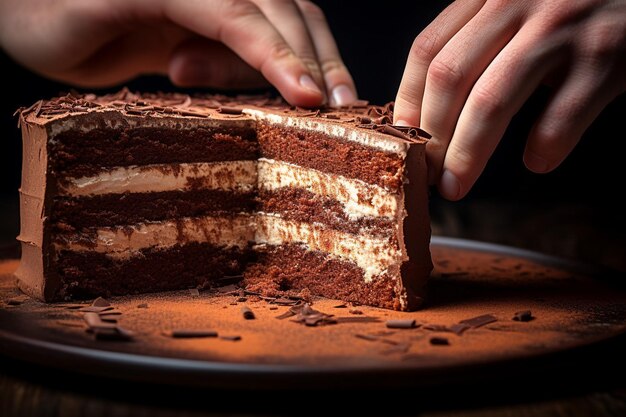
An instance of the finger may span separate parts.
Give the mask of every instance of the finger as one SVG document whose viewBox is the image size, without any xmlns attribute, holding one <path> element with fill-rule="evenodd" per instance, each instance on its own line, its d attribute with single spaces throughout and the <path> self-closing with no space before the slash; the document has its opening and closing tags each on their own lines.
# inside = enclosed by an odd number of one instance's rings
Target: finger
<svg viewBox="0 0 626 417">
<path fill-rule="evenodd" d="M 592 68 L 588 65 L 581 65 L 577 68 L 574 68 L 563 84 L 551 99 L 546 108 L 534 126 L 527 142 L 524 154 L 524 162 L 528 169 L 537 173 L 545 173 L 557 168 L 577 144 L 585 131 L 600 113 L 619 93 L 615 88 L 610 88 L 616 83 L 608 83 L 609 74 L 599 68 Z"/>
<path fill-rule="evenodd" d="M 171 20 L 201 35 L 224 43 L 252 67 L 260 71 L 270 83 L 276 87 L 287 101 L 293 104 L 307 107 L 322 104 L 324 95 L 313 79 L 309 69 L 286 42 L 257 6 L 246 0 L 216 0 L 212 2 L 202 1 L 176 1 L 164 2 L 164 14 Z"/>
<path fill-rule="evenodd" d="M 419 126 L 422 103 L 427 71 L 432 60 L 444 46 L 481 8 L 486 0 L 459 0 L 449 6 L 419 34 L 411 47 L 400 86 L 395 100 L 394 117 L 394 124 Z"/>
<path fill-rule="evenodd" d="M 167 74 L 168 62 L 171 51 L 182 41 L 191 36 L 189 32 L 178 27 L 164 25 L 153 28 L 139 31 L 133 31 L 123 36 L 118 37 L 104 44 L 92 52 L 90 56 L 77 65 L 59 72 L 46 73 L 47 76 L 85 87 L 106 87 L 115 85 L 133 78 L 142 74 Z"/>
<path fill-rule="evenodd" d="M 309 32 L 303 16 L 299 8 L 294 1 L 282 1 L 277 3 L 275 0 L 252 0 L 258 6 L 269 21 L 287 42 L 296 54 L 308 68 L 316 84 L 326 91 L 325 84 L 313 41 Z"/>
<path fill-rule="evenodd" d="M 174 84 L 184 87 L 208 87 L 230 89 L 247 89 L 268 86 L 267 82 L 261 74 L 246 63 L 227 47 L 220 43 L 202 38 L 194 38 L 183 42 L 172 52 L 169 63 L 168 74 Z"/>
<path fill-rule="evenodd" d="M 433 136 L 428 145 L 428 157 L 431 180 L 439 177 L 447 146 L 451 139 L 461 111 L 473 85 L 490 63 L 520 28 L 519 17 L 515 7 L 510 7 L 505 10 L 498 9 L 487 4 L 458 32 L 452 37 L 431 62 L 428 70 L 423 94 L 420 126 Z"/>
<path fill-rule="evenodd" d="M 356 90 L 353 80 L 341 57 L 334 38 L 329 27 L 323 12 L 319 6 L 308 0 L 295 0 L 302 14 L 316 50 L 317 58 L 320 63 L 329 99 L 330 105 L 338 107 L 348 105 L 356 100 L 358 96 Z"/>
<path fill-rule="evenodd" d="M 541 45 L 539 35 L 528 29 L 522 29 L 492 62 L 473 86 L 461 113 L 453 136 L 445 155 L 443 166 L 443 173 L 438 184 L 441 195 L 450 200 L 457 200 L 463 197 L 471 188 L 482 171 L 503 135 L 505 130 L 513 116 L 521 107 L 548 74 L 563 61 L 564 54 L 555 49 L 557 44 Z"/>
</svg>

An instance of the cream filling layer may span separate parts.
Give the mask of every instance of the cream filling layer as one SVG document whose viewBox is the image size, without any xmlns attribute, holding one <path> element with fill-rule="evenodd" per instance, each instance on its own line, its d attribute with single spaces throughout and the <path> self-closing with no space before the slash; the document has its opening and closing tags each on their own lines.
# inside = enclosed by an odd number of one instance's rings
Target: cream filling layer
<svg viewBox="0 0 626 417">
<path fill-rule="evenodd" d="M 370 282 L 377 276 L 381 275 L 391 266 L 400 264 L 404 259 L 402 252 L 386 239 L 354 235 L 326 228 L 318 224 L 303 223 L 284 219 L 277 215 L 262 213 L 254 215 L 243 214 L 228 218 L 217 217 L 183 218 L 176 221 L 169 221 L 139 224 L 127 227 L 112 227 L 98 228 L 95 232 L 96 237 L 95 242 L 83 242 L 79 235 L 55 243 L 56 250 L 85 251 L 93 251 L 106 254 L 113 259 L 126 259 L 140 255 L 140 250 L 149 248 L 164 249 L 177 245 L 191 242 L 208 243 L 220 246 L 245 248 L 251 241 L 257 244 L 279 245 L 291 243 L 304 245 L 310 250 L 324 252 L 333 257 L 354 263 L 362 269 L 365 282 Z"/>
<path fill-rule="evenodd" d="M 368 216 L 395 218 L 397 214 L 399 204 L 398 195 L 392 194 L 380 186 L 369 184 L 356 179 L 350 179 L 342 176 L 324 173 L 313 169 L 300 167 L 289 163 L 261 158 L 258 163 L 258 187 L 263 190 L 275 190 L 285 187 L 302 188 L 314 194 L 335 199 L 341 203 L 347 216 L 352 220 Z"/>
<path fill-rule="evenodd" d="M 390 266 L 400 264 L 404 258 L 400 250 L 389 243 L 388 239 L 383 239 L 349 234 L 326 228 L 317 224 L 303 223 L 284 219 L 276 215 L 259 213 L 257 219 L 257 227 L 254 241 L 258 244 L 280 245 L 287 243 L 303 244 L 310 250 L 323 252 L 337 258 L 353 262 L 363 270 L 365 282 L 370 282 L 376 277 L 387 271 Z"/>
<path fill-rule="evenodd" d="M 244 248 L 255 238 L 255 215 L 240 214 L 232 217 L 212 217 L 182 218 L 170 221 L 140 223 L 133 226 L 97 228 L 94 232 L 96 237 L 94 242 L 86 242 L 80 239 L 80 234 L 70 236 L 64 241 L 54 242 L 56 250 L 85 251 L 93 251 L 106 254 L 114 259 L 122 259 L 138 256 L 140 250 L 149 248 L 164 249 L 175 245 L 193 242 L 213 244 L 217 246 L 236 247 Z"/>
<path fill-rule="evenodd" d="M 261 120 L 284 127 L 290 127 L 318 132 L 350 141 L 369 147 L 399 154 L 405 156 L 409 146 L 407 141 L 373 134 L 370 132 L 352 128 L 338 124 L 317 120 L 314 118 L 307 118 L 269 113 L 255 109 L 244 109 L 243 112 L 252 116 L 258 120 Z"/>
<path fill-rule="evenodd" d="M 399 206 L 399 195 L 393 194 L 379 186 L 333 174 L 328 174 L 315 170 L 280 161 L 271 160 L 262 158 L 257 161 L 235 161 L 204 163 L 189 163 L 123 167 L 118 167 L 94 176 L 70 179 L 60 185 L 60 194 L 75 197 L 110 194 L 176 191 L 190 191 L 194 189 L 215 189 L 238 192 L 249 192 L 258 187 L 263 190 L 275 190 L 285 187 L 302 188 L 316 195 L 335 199 L 341 203 L 348 218 L 355 220 L 368 216 L 396 218 Z"/>
<path fill-rule="evenodd" d="M 160 164 L 141 166 L 117 167 L 93 176 L 69 179 L 65 184 L 60 185 L 60 193 L 69 196 L 84 196 L 108 194 L 157 192 L 187 190 L 194 188 L 205 189 L 216 189 L 243 192 L 251 191 L 256 187 L 257 179 L 256 161 L 226 161 L 224 162 L 168 164 Z"/>
</svg>

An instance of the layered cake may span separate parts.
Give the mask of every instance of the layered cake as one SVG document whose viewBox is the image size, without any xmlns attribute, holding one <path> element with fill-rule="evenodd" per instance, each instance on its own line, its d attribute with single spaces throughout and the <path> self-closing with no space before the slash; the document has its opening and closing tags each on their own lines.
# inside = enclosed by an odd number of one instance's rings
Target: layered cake
<svg viewBox="0 0 626 417">
<path fill-rule="evenodd" d="M 137 95 L 125 90 L 111 96 L 71 95 L 40 102 L 19 112 L 24 145 L 21 195 L 21 226 L 22 260 L 17 275 L 20 287 L 32 296 L 49 301 L 211 286 L 237 276 L 250 291 L 271 295 L 306 289 L 313 295 L 399 310 L 413 310 L 420 305 L 431 269 L 425 157 L 426 134 L 418 129 L 391 126 L 392 105 L 381 107 L 358 103 L 348 108 L 310 110 L 290 107 L 279 100 L 262 97 L 190 96 L 178 94 Z"/>
</svg>

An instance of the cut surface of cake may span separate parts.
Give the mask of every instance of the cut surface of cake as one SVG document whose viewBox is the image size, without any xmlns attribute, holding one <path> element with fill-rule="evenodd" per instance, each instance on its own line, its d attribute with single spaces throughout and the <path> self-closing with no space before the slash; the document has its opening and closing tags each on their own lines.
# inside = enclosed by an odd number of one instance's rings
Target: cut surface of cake
<svg viewBox="0 0 626 417">
<path fill-rule="evenodd" d="M 358 103 L 348 108 L 311 110 L 292 108 L 280 100 L 261 97 L 190 96 L 179 94 L 136 94 L 125 90 L 109 96 L 71 95 L 37 103 L 19 114 L 23 138 L 23 172 L 20 192 L 22 260 L 16 273 L 20 287 L 29 294 L 45 301 L 129 294 L 218 285 L 226 277 L 241 277 L 248 290 L 266 295 L 307 288 L 313 295 L 399 310 L 413 310 L 421 304 L 432 265 L 429 251 L 430 229 L 428 211 L 425 154 L 426 134 L 418 129 L 391 127 L 392 105 L 381 107 Z"/>
</svg>

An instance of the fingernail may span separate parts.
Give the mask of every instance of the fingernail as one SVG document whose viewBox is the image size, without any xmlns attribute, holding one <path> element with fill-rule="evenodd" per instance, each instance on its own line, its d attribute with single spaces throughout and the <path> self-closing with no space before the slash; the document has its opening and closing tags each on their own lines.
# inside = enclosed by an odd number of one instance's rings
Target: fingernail
<svg viewBox="0 0 626 417">
<path fill-rule="evenodd" d="M 299 81 L 301 86 L 318 94 L 323 95 L 323 94 L 319 87 L 314 81 L 308 74 L 302 74 Z"/>
<path fill-rule="evenodd" d="M 357 98 L 352 90 L 347 86 L 342 84 L 342 85 L 337 86 L 332 90 L 331 105 L 335 107 L 339 107 L 348 105 L 354 102 Z"/>
<path fill-rule="evenodd" d="M 525 154 L 524 159 L 525 164 L 529 170 L 538 173 L 544 173 L 548 171 L 549 167 L 548 162 L 543 158 L 531 151 L 527 151 Z"/>
<path fill-rule="evenodd" d="M 459 197 L 461 188 L 460 183 L 456 176 L 450 171 L 446 169 L 443 174 L 440 181 L 439 186 L 439 190 L 443 197 L 450 200 L 457 200 Z"/>
<path fill-rule="evenodd" d="M 395 125 L 400 126 L 412 126 L 408 122 L 402 119 L 398 119 L 397 121 L 396 119 Z"/>
</svg>

